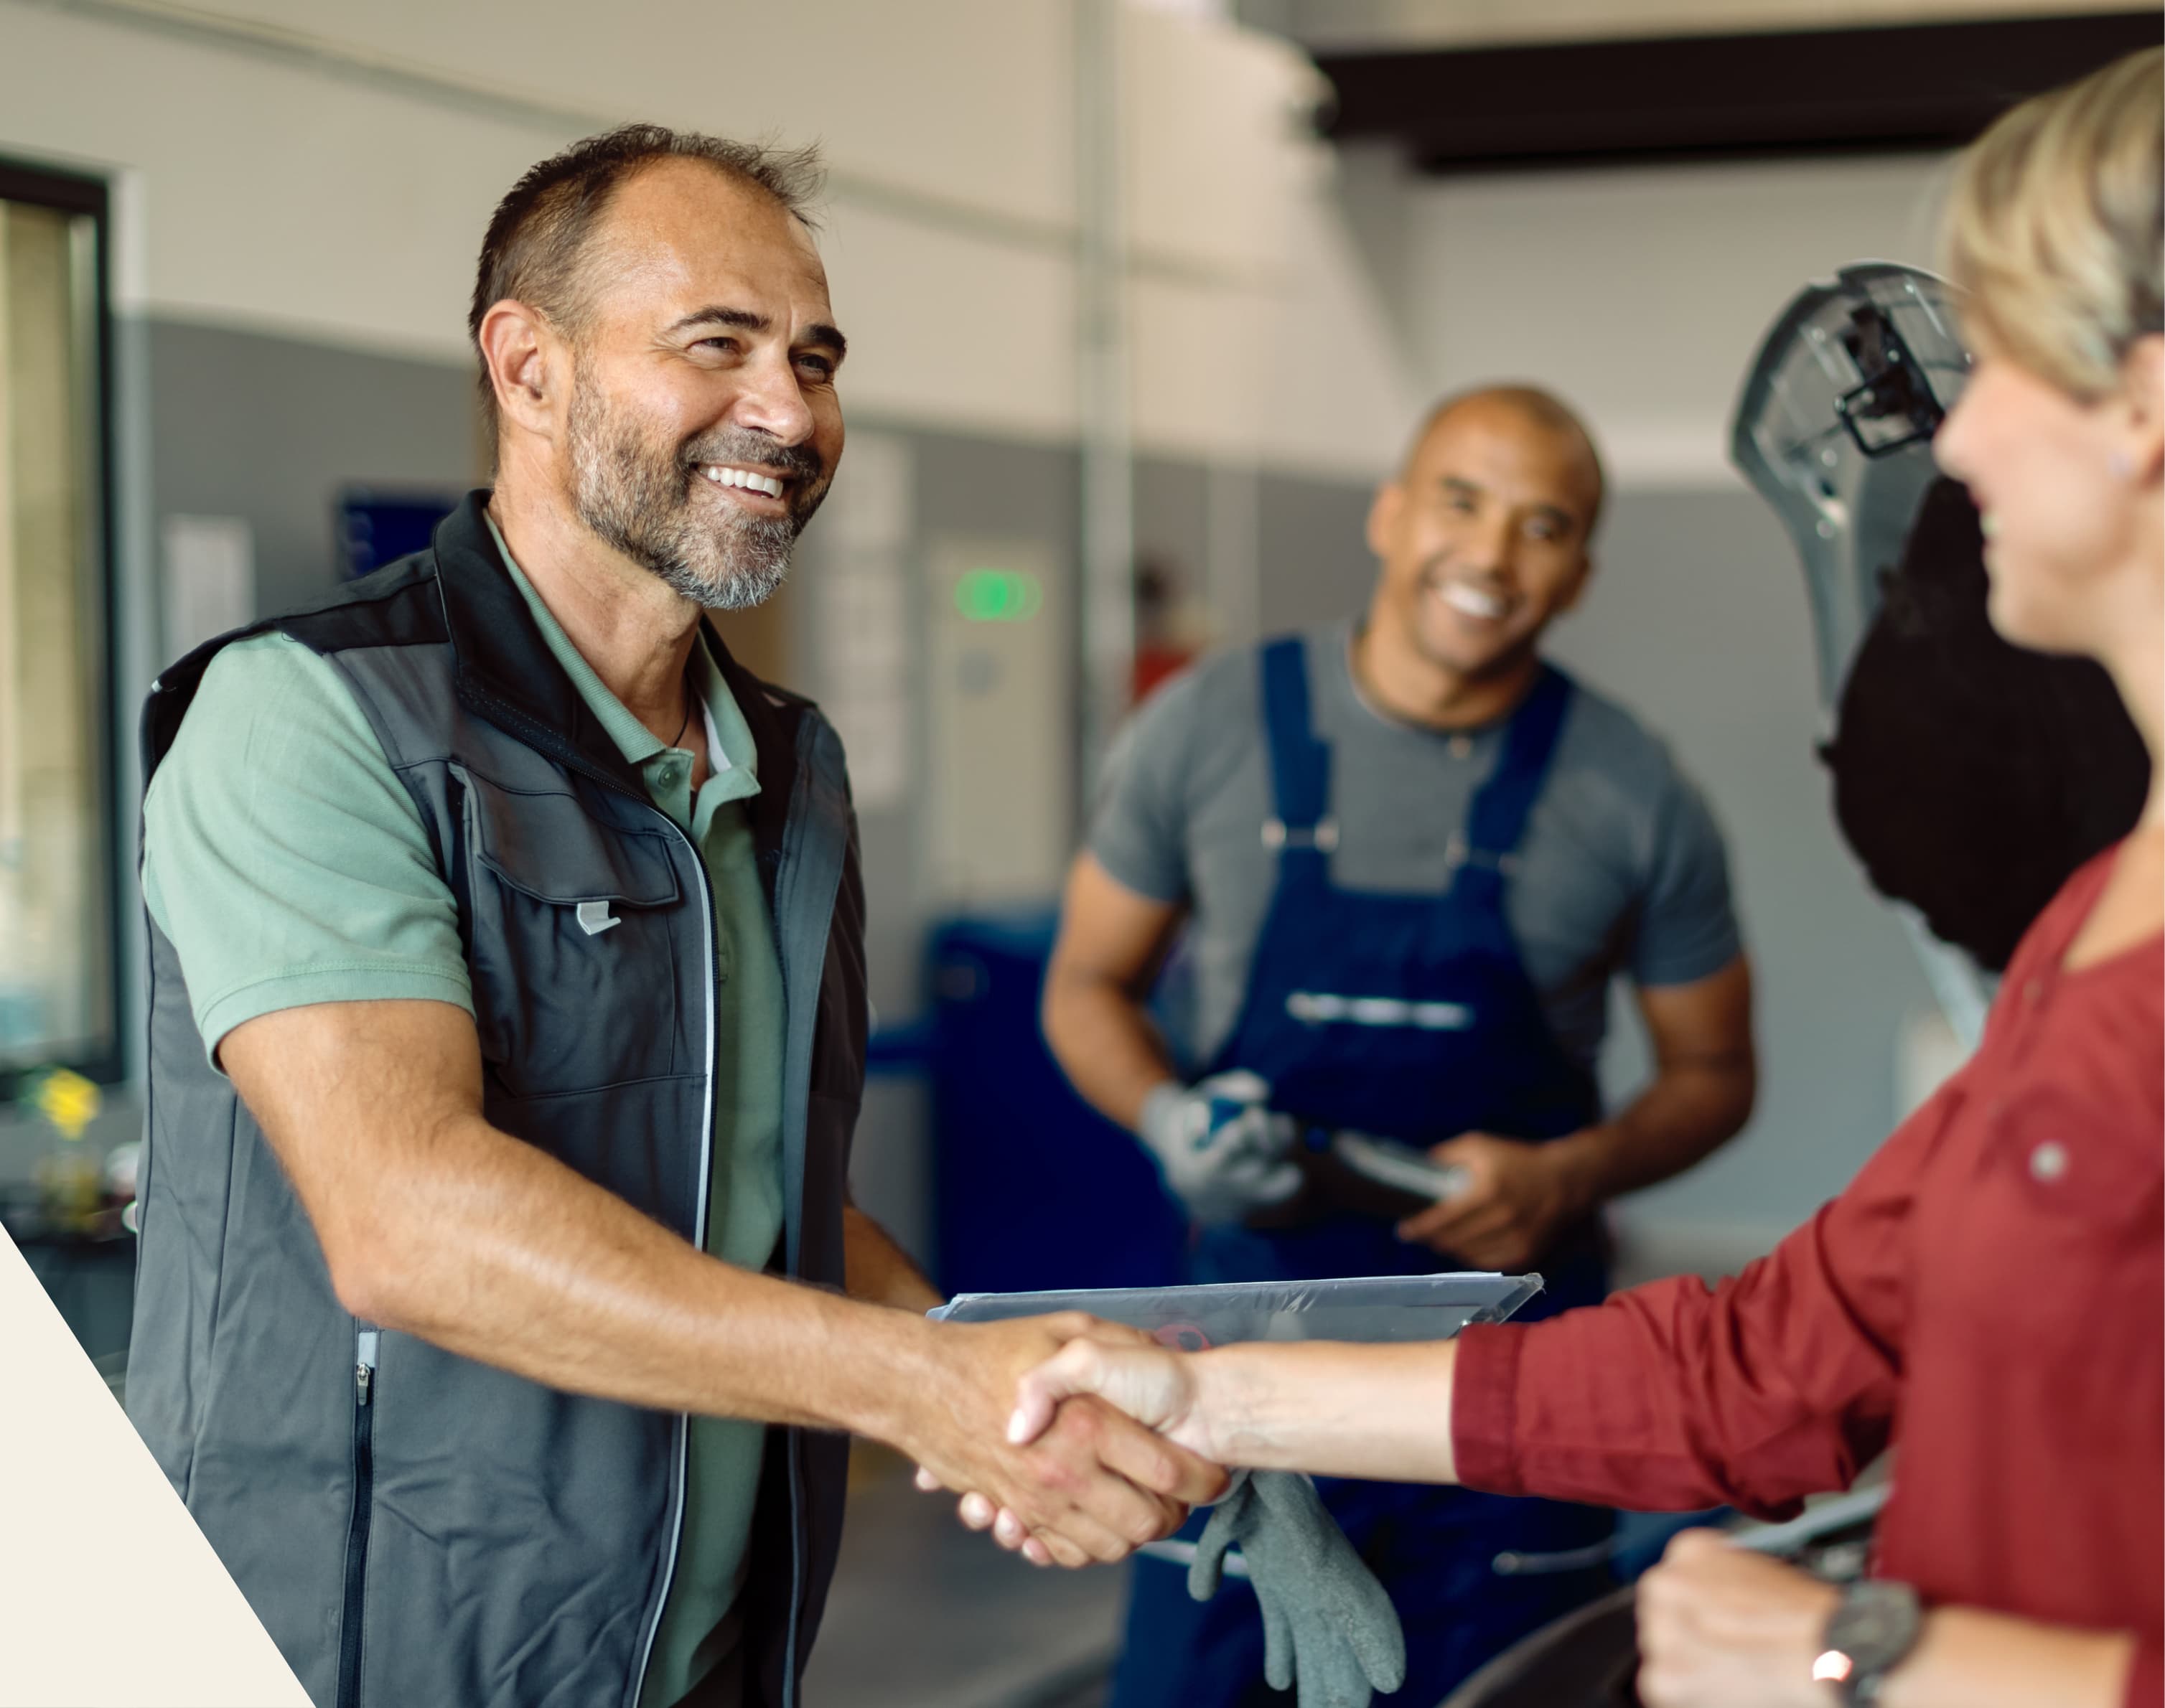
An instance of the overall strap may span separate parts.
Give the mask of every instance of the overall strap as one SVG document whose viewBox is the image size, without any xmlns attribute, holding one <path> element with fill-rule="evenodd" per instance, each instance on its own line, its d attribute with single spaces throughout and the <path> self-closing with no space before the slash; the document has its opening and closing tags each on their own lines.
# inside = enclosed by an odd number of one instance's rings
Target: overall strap
<svg viewBox="0 0 2165 1708">
<path fill-rule="evenodd" d="M 1265 844 L 1285 853 L 1327 853 L 1337 842 L 1336 825 L 1328 816 L 1330 752 L 1316 736 L 1312 728 L 1306 644 L 1296 634 L 1270 642 L 1260 654 L 1260 677 L 1265 732 L 1268 744 L 1273 791 L 1273 817 L 1262 827 Z"/>
<path fill-rule="evenodd" d="M 1507 869 L 1522 841 L 1533 807 L 1546 782 L 1574 691 L 1570 677 L 1546 664 L 1540 680 L 1509 719 L 1495 768 L 1471 801 L 1462 843 L 1454 849 L 1459 860 L 1469 870 L 1499 873 Z"/>
</svg>

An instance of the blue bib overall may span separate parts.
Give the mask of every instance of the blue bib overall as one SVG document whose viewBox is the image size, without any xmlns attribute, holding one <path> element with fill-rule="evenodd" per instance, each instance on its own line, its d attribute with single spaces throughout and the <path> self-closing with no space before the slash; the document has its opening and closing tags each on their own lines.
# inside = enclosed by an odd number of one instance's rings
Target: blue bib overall
<svg viewBox="0 0 2165 1708">
<path fill-rule="evenodd" d="M 1272 1085 L 1272 1105 L 1318 1128 L 1355 1130 L 1425 1146 L 1473 1130 L 1534 1141 L 1561 1138 L 1599 1118 L 1593 1076 L 1557 1043 L 1514 941 L 1504 909 L 1505 886 L 1574 692 L 1568 678 L 1550 668 L 1511 717 L 1493 774 L 1475 795 L 1453 854 L 1450 887 L 1441 897 L 1351 891 L 1333 885 L 1329 862 L 1339 835 L 1330 813 L 1330 752 L 1311 726 L 1307 649 L 1298 636 L 1273 642 L 1261 654 L 1262 694 L 1277 812 L 1263 835 L 1277 851 L 1278 880 L 1256 952 L 1243 1010 L 1210 1071 L 1248 1069 Z M 1320 1478 L 1324 1501 L 1391 1594 L 1405 1628 L 1409 1677 L 1393 1701 L 1430 1708 L 1486 1659 L 1606 1585 L 1599 1570 L 1511 1578 L 1493 1571 L 1497 1553 L 1567 1551 L 1605 1539 L 1612 1516 L 1598 1509 L 1432 1487 Z M 1262 1684 L 1263 1632 L 1252 1591 L 1230 1576 L 1211 1602 L 1190 1600 L 1183 1567 L 1145 1557 L 1134 1568 L 1126 1637 L 1111 1699 L 1114 1708 L 1256 1708 L 1288 1700 Z M 1283 1226 L 1210 1228 L 1197 1234 L 1190 1278 L 1198 1282 L 1419 1274 L 1468 1267 L 1397 1238 L 1389 1221 L 1326 1209 Z M 1520 1316 L 1533 1318 L 1600 1300 L 1607 1285 L 1598 1228 L 1569 1230 L 1539 1262 L 1547 1288 Z"/>
</svg>

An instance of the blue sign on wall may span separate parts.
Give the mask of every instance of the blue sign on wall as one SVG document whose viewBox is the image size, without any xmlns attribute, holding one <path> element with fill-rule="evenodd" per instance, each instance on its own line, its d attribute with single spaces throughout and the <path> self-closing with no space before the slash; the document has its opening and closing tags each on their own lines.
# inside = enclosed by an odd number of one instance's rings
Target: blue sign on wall
<svg viewBox="0 0 2165 1708">
<path fill-rule="evenodd" d="M 435 526 L 459 504 L 460 494 L 412 491 L 390 491 L 350 486 L 340 492 L 337 502 L 337 532 L 342 580 L 357 579 L 401 557 L 429 545 Z"/>
</svg>

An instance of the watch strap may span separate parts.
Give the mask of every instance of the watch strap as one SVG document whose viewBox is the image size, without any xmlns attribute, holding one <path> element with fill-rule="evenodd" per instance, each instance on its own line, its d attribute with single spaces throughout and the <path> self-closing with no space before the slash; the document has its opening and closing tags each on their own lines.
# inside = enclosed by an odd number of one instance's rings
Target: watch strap
<svg viewBox="0 0 2165 1708">
<path fill-rule="evenodd" d="M 1896 1581 L 1866 1579 L 1848 1586 L 1828 1622 L 1822 1645 L 1826 1656 L 1840 1655 L 1848 1663 L 1843 1672 L 1830 1679 L 1845 1708 L 1870 1708 L 1879 1700 L 1887 1677 L 1910 1655 L 1921 1633 L 1921 1606 L 1913 1587 Z M 1862 1604 L 1875 1604 L 1881 1617 L 1893 1615 L 1894 1641 L 1860 1642 L 1854 1623 Z"/>
</svg>

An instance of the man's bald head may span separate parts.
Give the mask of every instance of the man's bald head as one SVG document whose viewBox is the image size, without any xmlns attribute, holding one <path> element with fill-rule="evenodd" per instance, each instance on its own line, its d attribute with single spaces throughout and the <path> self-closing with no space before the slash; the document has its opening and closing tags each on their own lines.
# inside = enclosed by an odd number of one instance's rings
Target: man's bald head
<svg viewBox="0 0 2165 1708">
<path fill-rule="evenodd" d="M 1605 471 L 1590 431 L 1574 411 L 1550 392 L 1535 386 L 1513 383 L 1482 386 L 1458 392 L 1442 399 L 1429 412 L 1409 445 L 1399 476 L 1402 482 L 1412 477 L 1424 450 L 1442 427 L 1465 415 L 1500 414 L 1541 429 L 1568 445 L 1585 493 L 1584 530 L 1591 533 L 1605 495 Z"/>
<path fill-rule="evenodd" d="M 1602 470 L 1589 434 L 1574 413 L 1550 393 L 1526 385 L 1489 386 L 1448 397 L 1430 413 L 1399 472 L 1377 489 L 1367 531 L 1381 569 L 1363 646 L 1371 666 L 1396 674 L 1404 704 L 1426 701 L 1433 708 L 1506 707 L 1530 679 L 1546 628 L 1578 602 L 1591 574 L 1590 536 L 1602 499 Z"/>
</svg>

